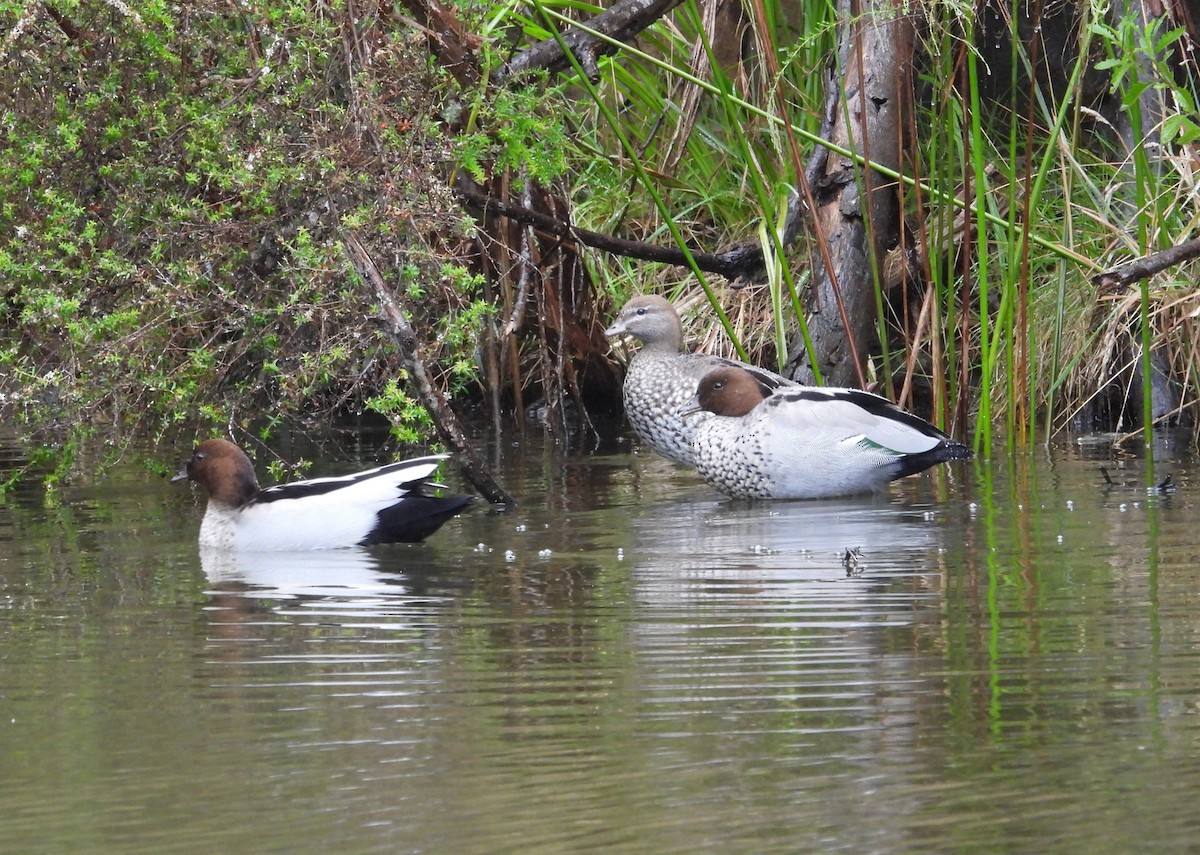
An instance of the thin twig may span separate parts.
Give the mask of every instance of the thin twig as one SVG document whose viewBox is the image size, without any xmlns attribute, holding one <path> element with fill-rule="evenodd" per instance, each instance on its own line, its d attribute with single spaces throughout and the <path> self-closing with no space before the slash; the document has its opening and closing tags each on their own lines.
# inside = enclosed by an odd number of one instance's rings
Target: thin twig
<svg viewBox="0 0 1200 855">
<path fill-rule="evenodd" d="M 511 315 L 503 331 L 505 338 L 519 332 L 523 324 L 527 299 L 534 268 L 534 262 L 532 256 L 532 248 L 534 241 L 533 226 L 526 225 L 521 230 L 518 262 L 520 269 L 517 292 L 514 297 Z M 521 202 L 526 209 L 531 210 L 533 205 L 531 180 L 526 178 Z"/>
</svg>

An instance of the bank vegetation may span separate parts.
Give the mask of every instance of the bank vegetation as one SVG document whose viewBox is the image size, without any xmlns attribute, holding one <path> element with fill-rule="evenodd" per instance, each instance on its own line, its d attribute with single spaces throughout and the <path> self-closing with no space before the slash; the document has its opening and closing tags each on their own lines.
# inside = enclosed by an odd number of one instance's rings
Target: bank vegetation
<svg viewBox="0 0 1200 855">
<path fill-rule="evenodd" d="M 5 425 L 50 450 L 61 474 L 85 437 L 215 431 L 268 437 L 283 425 L 319 425 L 350 413 L 387 419 L 399 442 L 470 442 L 448 430 L 456 417 L 498 429 L 529 418 L 558 437 L 588 437 L 619 410 L 621 359 L 601 334 L 614 309 L 634 292 L 663 292 L 684 307 L 696 346 L 765 363 L 808 382 L 869 386 L 935 419 L 988 454 L 999 440 L 1022 447 L 1076 430 L 1138 436 L 1147 424 L 1193 424 L 1198 385 L 1196 261 L 1189 249 L 1199 217 L 1196 21 L 1182 2 L 893 3 L 882 0 L 625 0 L 612 4 L 275 0 L 173 4 L 119 0 L 0 1 L 0 94 L 5 126 L 0 146 L 0 391 Z"/>
</svg>

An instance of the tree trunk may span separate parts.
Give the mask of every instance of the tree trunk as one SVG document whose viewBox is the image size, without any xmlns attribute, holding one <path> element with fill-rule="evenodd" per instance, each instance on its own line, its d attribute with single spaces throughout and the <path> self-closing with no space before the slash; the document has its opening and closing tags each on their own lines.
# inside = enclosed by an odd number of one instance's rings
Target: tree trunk
<svg viewBox="0 0 1200 855">
<path fill-rule="evenodd" d="M 814 234 L 824 235 L 829 258 L 813 265 L 816 275 L 809 296 L 808 328 L 822 379 L 827 386 L 862 386 L 865 376 L 865 362 L 876 340 L 876 308 L 872 254 L 880 271 L 886 251 L 897 242 L 898 218 L 896 184 L 877 172 L 857 167 L 852 159 L 830 152 L 813 177 L 816 209 L 812 214 Z M 910 26 L 889 0 L 839 0 L 839 17 L 846 22 L 841 38 L 840 59 L 841 79 L 831 78 L 830 114 L 826 118 L 826 139 L 881 165 L 898 170 L 900 154 L 900 75 L 911 67 Z M 804 383 L 813 383 L 814 373 L 802 338 L 798 336 L 791 342 L 787 374 Z"/>
</svg>

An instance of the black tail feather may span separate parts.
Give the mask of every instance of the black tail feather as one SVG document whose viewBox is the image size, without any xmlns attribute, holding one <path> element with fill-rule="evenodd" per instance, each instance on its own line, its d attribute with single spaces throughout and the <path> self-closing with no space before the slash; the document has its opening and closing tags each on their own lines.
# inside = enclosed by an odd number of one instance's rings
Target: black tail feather
<svg viewBox="0 0 1200 855">
<path fill-rule="evenodd" d="M 376 525 L 360 545 L 370 545 L 390 543 L 412 543 L 421 541 L 433 534 L 448 520 L 462 511 L 475 498 L 469 495 L 451 495 L 438 497 L 410 494 L 393 505 L 378 512 Z"/>
<path fill-rule="evenodd" d="M 892 480 L 923 471 L 937 464 L 955 460 L 968 459 L 973 456 L 971 449 L 967 446 L 952 440 L 947 440 L 926 451 L 904 456 L 897 461 L 899 469 Z"/>
</svg>

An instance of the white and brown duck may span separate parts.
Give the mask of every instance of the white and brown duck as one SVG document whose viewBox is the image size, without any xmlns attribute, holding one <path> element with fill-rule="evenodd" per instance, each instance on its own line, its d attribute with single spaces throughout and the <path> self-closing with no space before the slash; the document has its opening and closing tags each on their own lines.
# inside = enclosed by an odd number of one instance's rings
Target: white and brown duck
<svg viewBox="0 0 1200 855">
<path fill-rule="evenodd" d="M 801 387 L 784 388 L 767 395 L 756 377 L 735 366 L 722 366 L 708 373 L 699 383 L 697 391 L 684 410 L 712 414 L 695 427 L 692 448 L 696 471 L 710 485 L 734 498 L 799 499 L 853 495 L 878 490 L 893 480 L 922 471 L 940 463 L 971 457 L 971 450 L 919 417 L 878 396 L 854 389 Z"/>
<path fill-rule="evenodd" d="M 259 487 L 250 459 L 237 445 L 219 438 L 202 441 L 173 481 L 193 480 L 206 489 L 208 506 L 201 523 L 199 541 L 201 548 L 249 551 L 295 551 L 420 541 L 431 535 L 473 500 L 469 495 L 430 495 L 437 486 L 429 480 L 447 454 L 438 454 L 398 462 L 350 475 L 293 482 L 264 489 Z"/>
</svg>

